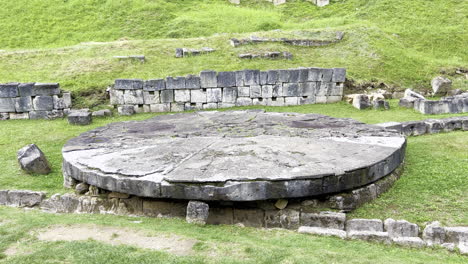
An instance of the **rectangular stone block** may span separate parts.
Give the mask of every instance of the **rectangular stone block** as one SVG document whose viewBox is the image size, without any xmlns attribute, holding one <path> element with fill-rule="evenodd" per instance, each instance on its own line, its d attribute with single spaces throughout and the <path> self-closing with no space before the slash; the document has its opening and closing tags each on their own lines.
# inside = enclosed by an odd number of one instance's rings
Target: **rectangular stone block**
<svg viewBox="0 0 468 264">
<path fill-rule="evenodd" d="M 302 91 L 301 91 L 299 86 L 298 83 L 287 83 L 283 84 L 283 95 L 286 97 L 297 97 L 302 96 Z"/>
<path fill-rule="evenodd" d="M 343 97 L 341 96 L 326 96 L 326 103 L 336 103 L 342 101 Z"/>
<path fill-rule="evenodd" d="M 162 103 L 160 104 L 151 104 L 150 107 L 150 111 L 153 112 L 159 113 L 160 112 L 170 112 L 170 103 Z"/>
<path fill-rule="evenodd" d="M 215 208 L 217 207 L 211 208 L 210 206 L 209 215 L 207 220 L 207 224 L 214 225 L 222 225 L 220 224 L 227 225 L 232 225 L 233 223 L 233 210 L 234 209 L 225 207 L 226 208 Z"/>
<path fill-rule="evenodd" d="M 191 100 L 191 91 L 186 89 L 182 89 L 184 90 L 174 90 L 174 101 L 177 102 L 190 102 Z"/>
<path fill-rule="evenodd" d="M 280 84 L 274 84 L 272 90 L 273 88 L 272 93 L 272 97 L 279 97 L 283 96 L 283 84 L 279 83 Z"/>
<path fill-rule="evenodd" d="M 27 112 L 23 113 L 10 113 L 10 120 L 22 120 L 29 119 L 29 113 Z"/>
<path fill-rule="evenodd" d="M 217 109 L 218 107 L 218 103 L 206 103 L 204 104 L 203 104 L 202 108 L 205 109 Z"/>
<path fill-rule="evenodd" d="M 7 120 L 9 120 L 9 115 L 11 114 L 7 113 L 0 113 L 0 121 Z"/>
<path fill-rule="evenodd" d="M 220 88 L 213 88 L 209 89 L 206 89 L 207 99 L 207 103 L 215 103 L 222 102 L 222 89 Z M 217 109 L 217 106 L 216 107 Z"/>
<path fill-rule="evenodd" d="M 238 97 L 236 101 L 236 106 L 249 106 L 253 104 L 252 100 L 251 98 L 243 97 Z"/>
<path fill-rule="evenodd" d="M 250 87 L 248 86 L 244 86 L 246 87 L 237 87 L 238 95 L 238 97 L 250 97 Z"/>
<path fill-rule="evenodd" d="M 224 87 L 235 87 L 236 85 L 236 76 L 235 72 L 219 72 L 217 76 L 217 87 L 223 88 Z"/>
<path fill-rule="evenodd" d="M 125 90 L 124 93 L 124 100 L 125 104 L 130 105 L 141 105 L 145 103 L 144 101 L 143 94 L 143 90 Z"/>
<path fill-rule="evenodd" d="M 306 79 L 310 82 L 317 82 L 321 81 L 321 69 L 319 68 L 308 68 L 308 79 Z"/>
<path fill-rule="evenodd" d="M 48 112 L 50 111 L 30 111 L 29 114 L 29 118 L 33 120 L 42 119 L 48 119 Z"/>
<path fill-rule="evenodd" d="M 32 111 L 33 109 L 32 102 L 32 98 L 30 97 L 18 97 L 14 99 L 15 101 L 15 108 L 16 112 L 20 113 Z"/>
<path fill-rule="evenodd" d="M 191 75 L 187 75 L 186 80 L 186 88 L 189 89 L 200 89 L 201 87 L 201 80 L 199 76 Z"/>
<path fill-rule="evenodd" d="M 207 101 L 207 95 L 206 91 L 203 91 L 203 89 L 198 89 L 200 90 L 190 90 L 191 96 L 191 102 L 194 103 L 206 103 Z"/>
<path fill-rule="evenodd" d="M 142 106 L 143 110 L 144 113 L 148 113 L 151 112 L 151 109 L 149 104 L 145 104 Z"/>
<path fill-rule="evenodd" d="M 328 100 L 327 96 L 323 95 L 316 95 L 315 98 L 316 103 L 320 103 L 323 104 L 327 103 L 327 98 Z"/>
<path fill-rule="evenodd" d="M 18 88 L 19 96 L 24 97 L 28 97 L 33 95 L 33 91 L 34 83 L 20 83 L 18 86 Z"/>
<path fill-rule="evenodd" d="M 302 67 L 297 69 L 299 73 L 298 81 L 302 83 L 307 82 L 308 80 L 308 74 L 309 70 L 308 68 L 304 68 Z"/>
<path fill-rule="evenodd" d="M 185 109 L 186 111 L 191 110 L 202 110 L 203 108 L 203 103 L 185 103 Z"/>
<path fill-rule="evenodd" d="M 300 88 L 302 88 L 302 94 L 303 96 L 307 96 L 311 97 L 316 95 L 317 83 L 318 82 L 305 82 L 300 84 Z"/>
<path fill-rule="evenodd" d="M 144 82 L 144 84 L 143 89 L 146 91 L 158 91 L 165 90 L 166 88 L 166 83 L 164 79 L 154 79 L 152 80 L 148 80 Z"/>
<path fill-rule="evenodd" d="M 11 98 L 18 97 L 18 87 L 19 83 L 9 83 L 7 84 L 0 84 L 0 98 Z"/>
<path fill-rule="evenodd" d="M 237 106 L 234 104 L 236 103 L 225 103 L 221 102 L 223 103 L 218 103 L 218 108 L 229 108 Z"/>
<path fill-rule="evenodd" d="M 33 106 L 36 111 L 50 111 L 54 109 L 53 97 L 51 96 L 36 96 L 33 100 Z"/>
<path fill-rule="evenodd" d="M 298 83 L 300 79 L 300 70 L 298 69 L 290 69 L 289 72 L 289 77 L 287 82 L 292 83 Z"/>
<path fill-rule="evenodd" d="M 187 203 L 174 203 L 163 201 L 143 200 L 143 212 L 146 216 L 155 217 L 174 217 L 185 218 L 186 214 L 186 209 Z"/>
<path fill-rule="evenodd" d="M 247 86 L 251 86 L 260 85 L 260 71 L 258 70 L 245 70 L 243 71 L 244 77 L 244 85 Z"/>
<path fill-rule="evenodd" d="M 323 82 L 331 82 L 332 80 L 333 73 L 333 69 L 330 69 L 325 68 L 321 69 L 321 77 L 320 81 Z"/>
<path fill-rule="evenodd" d="M 110 104 L 115 105 L 121 105 L 125 104 L 124 99 L 124 91 L 122 90 L 110 89 L 109 92 L 110 100 Z"/>
<path fill-rule="evenodd" d="M 183 112 L 185 109 L 185 103 L 171 103 L 171 112 Z"/>
<path fill-rule="evenodd" d="M 268 102 L 266 99 L 262 98 L 253 98 L 252 101 L 252 105 L 262 105 L 266 106 Z"/>
<path fill-rule="evenodd" d="M 285 101 L 284 97 L 273 97 L 269 103 L 270 103 L 270 106 L 283 106 L 285 105 Z"/>
<path fill-rule="evenodd" d="M 237 95 L 238 89 L 236 88 L 224 88 L 223 91 L 223 95 L 222 102 L 225 103 L 236 103 L 238 98 L 238 93 Z M 248 98 L 249 100 L 251 99 L 249 98 Z"/>
<path fill-rule="evenodd" d="M 114 89 L 121 90 L 128 90 L 143 89 L 143 84 L 144 84 L 143 80 L 139 79 L 117 79 L 115 80 Z"/>
<path fill-rule="evenodd" d="M 144 103 L 149 105 L 154 104 L 159 104 L 160 102 L 160 92 L 158 91 L 150 91 L 144 90 L 143 93 Z"/>
<path fill-rule="evenodd" d="M 316 88 L 316 96 L 326 96 L 328 93 L 328 83 L 318 82 Z"/>
<path fill-rule="evenodd" d="M 282 82 L 284 83 L 289 81 L 290 77 L 289 78 L 290 74 L 290 71 L 288 70 L 278 70 L 278 82 Z"/>
<path fill-rule="evenodd" d="M 338 83 L 342 83 L 345 82 L 346 78 L 346 69 L 344 68 L 333 68 L 333 73 L 332 82 Z"/>
<path fill-rule="evenodd" d="M 244 72 L 242 71 L 235 71 L 236 85 L 238 87 L 245 86 L 244 81 Z"/>
<path fill-rule="evenodd" d="M 234 224 L 243 224 L 244 226 L 253 227 L 264 227 L 264 213 L 262 210 L 256 209 L 234 209 L 233 218 L 233 219 Z"/>
<path fill-rule="evenodd" d="M 9 204 L 8 193 L 10 191 L 6 190 L 0 190 L 0 205 L 7 205 Z"/>
<path fill-rule="evenodd" d="M 257 98 L 262 97 L 262 89 L 260 85 L 253 85 L 251 86 L 250 87 L 250 98 Z"/>
<path fill-rule="evenodd" d="M 162 90 L 160 93 L 160 97 L 161 103 L 170 103 L 174 102 L 174 90 Z"/>
<path fill-rule="evenodd" d="M 268 71 L 267 72 L 267 84 L 276 84 L 279 80 L 279 71 L 277 70 L 270 70 Z"/>
<path fill-rule="evenodd" d="M 302 213 L 301 217 L 301 221 L 302 225 L 314 227 L 332 228 L 335 229 L 344 230 L 345 226 L 346 218 L 346 214 L 342 213 L 328 212 L 322 212 L 318 213 Z"/>
<path fill-rule="evenodd" d="M 263 85 L 261 86 L 262 90 L 261 95 L 262 93 L 262 98 L 272 98 L 273 96 L 273 85 Z"/>
<path fill-rule="evenodd" d="M 286 97 L 284 98 L 285 100 L 285 106 L 290 106 L 299 105 L 299 98 L 301 97 Z"/>
<path fill-rule="evenodd" d="M 186 87 L 186 81 L 185 77 L 167 77 L 166 80 L 166 89 L 185 89 Z"/>
<path fill-rule="evenodd" d="M 327 91 L 327 95 L 334 96 L 342 96 L 343 94 L 343 85 L 336 85 L 336 83 L 331 82 L 333 83 L 328 83 Z"/>
<path fill-rule="evenodd" d="M 368 231 L 383 232 L 383 224 L 382 220 L 378 219 L 351 219 L 353 220 L 348 220 L 346 223 L 346 231 L 350 232 L 351 231 Z"/>
<path fill-rule="evenodd" d="M 299 97 L 299 105 L 314 104 L 316 103 L 315 99 L 315 95 L 311 96 L 307 96 Z"/>
<path fill-rule="evenodd" d="M 200 80 L 201 88 L 213 88 L 217 87 L 217 75 L 216 71 L 208 70 L 206 71 L 204 71 L 200 72 Z"/>
<path fill-rule="evenodd" d="M 72 106 L 72 98 L 71 93 L 67 92 L 63 93 L 62 92 L 62 97 L 64 109 L 69 108 L 73 107 Z"/>
<path fill-rule="evenodd" d="M 268 72 L 264 71 L 261 71 L 260 74 L 260 85 L 264 85 L 268 84 Z"/>
</svg>

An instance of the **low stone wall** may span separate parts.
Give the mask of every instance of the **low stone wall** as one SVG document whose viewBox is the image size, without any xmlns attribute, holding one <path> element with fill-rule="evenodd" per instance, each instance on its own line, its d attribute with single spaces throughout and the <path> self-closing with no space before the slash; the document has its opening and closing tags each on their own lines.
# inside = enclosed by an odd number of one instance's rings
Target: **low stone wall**
<svg viewBox="0 0 468 264">
<path fill-rule="evenodd" d="M 66 93 L 61 91 L 58 83 L 49 83 L 45 84 L 41 83 L 8 83 L 6 84 L 0 84 L 0 120 L 15 119 L 47 119 L 60 118 L 64 116 L 64 111 L 71 109 L 71 93 Z"/>
<path fill-rule="evenodd" d="M 441 119 L 429 119 L 417 121 L 399 122 L 390 122 L 378 124 L 376 125 L 389 129 L 394 129 L 407 136 L 417 136 L 427 134 L 431 134 L 443 132 L 449 132 L 453 131 L 458 130 L 468 131 L 468 116 L 461 116 L 459 117 L 453 117 Z"/>
<path fill-rule="evenodd" d="M 346 69 L 342 68 L 327 69 L 323 68 L 298 68 L 296 69 L 262 71 L 258 70 L 247 70 L 226 72 L 202 71 L 199 76 L 191 75 L 184 77 L 168 77 L 164 79 L 157 79 L 144 81 L 139 79 L 117 79 L 114 85 L 109 91 L 111 104 L 118 107 L 119 113 L 128 115 L 140 112 L 174 112 L 190 110 L 212 109 L 239 106 L 259 105 L 272 106 L 283 106 L 322 103 L 330 103 L 342 101 L 344 84 L 346 76 Z"/>
<path fill-rule="evenodd" d="M 451 114 L 460 113 L 464 113 L 468 112 L 468 92 L 458 95 L 445 97 L 440 100 L 429 100 L 419 99 L 414 102 L 414 109 L 424 114 L 444 114 L 453 113 Z"/>
<path fill-rule="evenodd" d="M 230 41 L 231 46 L 236 47 L 243 45 L 253 44 L 260 43 L 281 43 L 290 45 L 294 46 L 313 47 L 317 47 L 326 46 L 335 43 L 340 42 L 344 36 L 344 32 L 338 30 L 334 39 L 325 40 L 307 39 L 299 39 L 277 38 L 264 38 L 253 36 L 249 38 L 243 39 L 232 38 Z"/>
</svg>

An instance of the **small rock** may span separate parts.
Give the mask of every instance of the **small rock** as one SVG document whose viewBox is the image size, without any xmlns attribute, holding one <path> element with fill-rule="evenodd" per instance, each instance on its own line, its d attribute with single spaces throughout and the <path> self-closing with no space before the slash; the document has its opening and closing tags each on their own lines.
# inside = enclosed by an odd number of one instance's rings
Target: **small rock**
<svg viewBox="0 0 468 264">
<path fill-rule="evenodd" d="M 353 103 L 352 101 L 354 107 L 360 110 L 368 108 L 371 104 L 370 105 L 369 97 L 368 96 L 363 94 L 358 94 L 360 95 L 356 95 L 353 99 Z"/>
<path fill-rule="evenodd" d="M 99 194 L 100 192 L 98 187 L 91 185 L 89 186 L 89 190 L 86 194 L 90 196 L 96 197 L 100 195 Z"/>
<path fill-rule="evenodd" d="M 449 79 L 441 76 L 437 76 L 439 77 L 434 78 L 431 82 L 433 93 L 435 95 L 444 95 L 451 90 L 452 86 L 452 81 Z"/>
<path fill-rule="evenodd" d="M 420 94 L 415 92 L 410 89 L 406 89 L 404 95 L 404 97 L 413 97 L 417 99 L 421 99 L 425 100 L 426 98 Z"/>
<path fill-rule="evenodd" d="M 81 125 L 83 126 L 91 124 L 92 120 L 92 116 L 91 113 L 82 111 L 78 111 L 80 112 L 73 112 L 69 115 L 68 116 L 68 120 L 69 124 L 74 125 Z"/>
<path fill-rule="evenodd" d="M 133 105 L 123 105 L 118 107 L 118 112 L 120 115 L 129 116 L 134 115 L 136 113 L 135 108 Z"/>
<path fill-rule="evenodd" d="M 30 144 L 20 149 L 17 154 L 17 157 L 22 170 L 26 171 L 27 173 L 46 174 L 50 174 L 51 170 L 49 163 L 46 158 L 43 152 L 34 144 Z"/>
<path fill-rule="evenodd" d="M 404 97 L 399 100 L 399 106 L 407 108 L 414 108 L 414 104 L 417 99 L 418 101 L 418 98 L 407 96 L 409 97 Z"/>
<path fill-rule="evenodd" d="M 75 193 L 80 195 L 83 194 L 84 194 L 89 191 L 89 185 L 86 183 L 80 183 L 76 185 L 75 189 Z"/>
<path fill-rule="evenodd" d="M 109 110 L 109 109 L 106 109 L 102 110 L 94 111 L 92 114 L 92 116 L 97 117 L 101 117 L 112 116 L 112 111 Z"/>
<path fill-rule="evenodd" d="M 301 226 L 298 230 L 299 233 L 316 235 L 331 236 L 338 237 L 342 239 L 346 239 L 346 232 L 342 230 L 336 229 L 324 228 L 318 227 Z"/>
<path fill-rule="evenodd" d="M 186 220 L 189 224 L 190 223 L 205 225 L 209 215 L 209 205 L 203 202 L 195 201 L 190 201 L 188 204 L 187 209 Z"/>
<path fill-rule="evenodd" d="M 276 208 L 281 210 L 285 208 L 286 208 L 286 207 L 288 204 L 288 200 L 284 199 L 279 199 L 275 204 L 275 206 Z"/>
<path fill-rule="evenodd" d="M 175 53 L 175 57 L 178 58 L 182 58 L 183 56 L 183 48 L 176 48 Z"/>
<path fill-rule="evenodd" d="M 380 109 L 389 110 L 390 108 L 389 103 L 387 101 L 379 99 L 373 101 L 373 108 L 377 110 Z"/>
</svg>

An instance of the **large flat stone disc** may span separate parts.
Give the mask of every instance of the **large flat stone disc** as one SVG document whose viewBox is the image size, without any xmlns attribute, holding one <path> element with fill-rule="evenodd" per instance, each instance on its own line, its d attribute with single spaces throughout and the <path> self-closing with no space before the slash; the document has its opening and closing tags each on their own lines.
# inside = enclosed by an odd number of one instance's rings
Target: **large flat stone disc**
<svg viewBox="0 0 468 264">
<path fill-rule="evenodd" d="M 64 175 L 108 190 L 122 192 L 140 196 L 160 198 L 245 201 L 313 196 L 353 189 L 373 182 L 391 173 L 404 159 L 405 138 L 396 133 L 348 119 L 339 119 L 315 114 L 267 113 L 260 111 L 231 111 L 227 112 L 204 112 L 159 116 L 148 120 L 116 123 L 87 132 L 68 142 L 63 149 Z"/>
</svg>

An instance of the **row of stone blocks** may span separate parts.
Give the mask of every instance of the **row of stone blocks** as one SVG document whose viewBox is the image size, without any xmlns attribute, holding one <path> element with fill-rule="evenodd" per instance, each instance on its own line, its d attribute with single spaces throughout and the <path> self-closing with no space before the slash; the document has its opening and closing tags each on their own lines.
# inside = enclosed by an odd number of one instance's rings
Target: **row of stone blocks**
<svg viewBox="0 0 468 264">
<path fill-rule="evenodd" d="M 64 110 L 70 110 L 72 102 L 71 99 L 71 94 L 62 92 L 58 83 L 8 83 L 6 84 L 0 84 L 0 120 L 13 119 L 50 119 L 62 117 L 64 116 Z"/>
<path fill-rule="evenodd" d="M 391 122 L 376 124 L 387 129 L 391 129 L 399 131 L 402 134 L 408 136 L 417 136 L 427 134 L 431 134 L 443 132 L 449 132 L 457 130 L 468 131 L 468 116 L 461 116 L 457 117 L 452 117 L 441 119 L 429 119 L 417 121 L 399 122 Z"/>
<path fill-rule="evenodd" d="M 150 80 L 145 81 L 137 79 L 119 79 L 115 81 L 115 86 L 109 90 L 111 104 L 117 106 L 122 114 L 129 112 L 160 112 L 208 109 L 238 106 L 259 105 L 279 106 L 337 102 L 342 100 L 346 70 L 342 68 L 325 69 L 321 68 L 298 68 L 299 69 L 261 71 L 257 70 L 248 70 L 228 72 L 202 71 L 199 76 L 190 75 L 185 77 L 167 77 L 166 79 Z"/>
<path fill-rule="evenodd" d="M 445 97 L 440 100 L 431 100 L 419 99 L 414 102 L 414 109 L 424 114 L 446 114 L 453 113 L 451 114 L 462 113 L 468 113 L 468 92 L 462 94 L 453 96 Z"/>
</svg>

